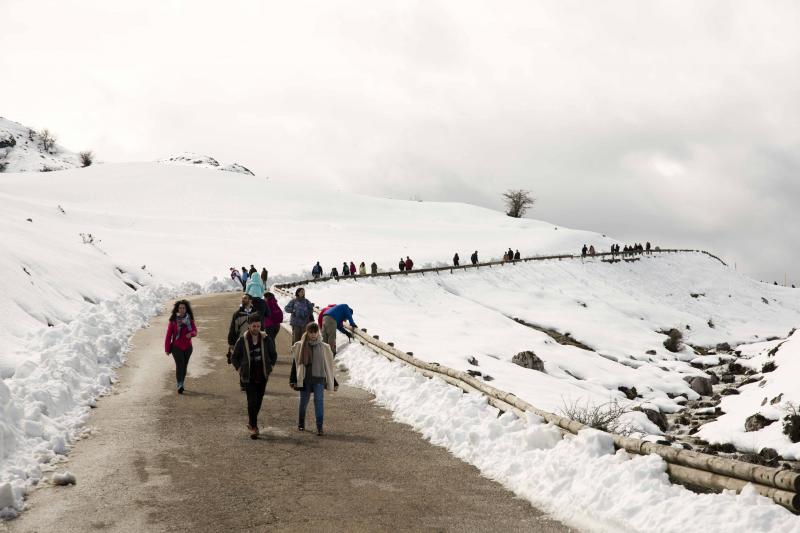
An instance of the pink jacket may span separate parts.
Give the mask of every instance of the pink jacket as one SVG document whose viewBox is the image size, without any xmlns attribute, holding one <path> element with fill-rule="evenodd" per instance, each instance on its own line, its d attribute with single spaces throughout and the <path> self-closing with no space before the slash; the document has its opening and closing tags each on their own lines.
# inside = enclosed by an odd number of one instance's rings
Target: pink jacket
<svg viewBox="0 0 800 533">
<path fill-rule="evenodd" d="M 264 328 L 280 325 L 283 321 L 283 312 L 280 307 L 276 299 L 268 299 L 266 302 L 269 312 L 269 316 L 265 317 L 263 322 Z"/>
<path fill-rule="evenodd" d="M 174 347 L 183 350 L 185 350 L 192 346 L 191 337 L 197 336 L 197 331 L 194 320 L 190 321 L 191 329 L 187 331 L 186 326 L 181 326 L 179 331 L 177 321 L 170 321 L 168 327 L 165 339 L 165 353 L 171 353 L 171 348 Z"/>
</svg>

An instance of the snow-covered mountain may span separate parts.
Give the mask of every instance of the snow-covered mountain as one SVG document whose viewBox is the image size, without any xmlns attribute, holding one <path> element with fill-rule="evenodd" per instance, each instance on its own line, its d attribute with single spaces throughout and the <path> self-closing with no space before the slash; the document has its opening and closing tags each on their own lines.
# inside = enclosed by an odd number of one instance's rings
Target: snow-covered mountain
<svg viewBox="0 0 800 533">
<path fill-rule="evenodd" d="M 44 172 L 69 169 L 83 166 L 79 154 L 68 150 L 56 143 L 50 144 L 48 140 L 44 138 L 40 132 L 13 121 L 0 117 L 0 173 L 27 172 Z"/>
<path fill-rule="evenodd" d="M 400 257 L 410 256 L 418 267 L 446 264 L 457 251 L 464 262 L 475 249 L 483 261 L 499 258 L 509 246 L 524 256 L 577 252 L 586 243 L 604 251 L 618 241 L 593 232 L 573 230 L 537 220 L 510 218 L 501 213 L 467 204 L 389 200 L 262 179 L 240 172 L 221 174 L 216 160 L 189 156 L 169 163 L 106 164 L 54 173 L 6 173 L 0 181 L 0 430 L 0 508 L 20 508 L 25 490 L 43 476 L 38 465 L 66 452 L 86 418 L 89 404 L 112 382 L 113 368 L 120 364 L 130 334 L 158 310 L 161 302 L 178 294 L 237 288 L 228 276 L 230 266 L 267 267 L 271 282 L 307 276 L 316 260 L 327 270 L 346 261 L 377 263 L 381 270 L 394 270 Z M 702 376 L 706 365 L 749 358 L 754 368 L 774 357 L 777 368 L 758 382 L 741 384 L 741 393 L 719 404 L 728 417 L 702 431 L 710 442 L 745 440 L 742 418 L 761 409 L 769 417 L 761 395 L 800 401 L 793 379 L 795 341 L 784 343 L 772 357 L 769 353 L 800 320 L 800 291 L 756 283 L 704 254 L 644 257 L 635 262 L 605 263 L 599 259 L 539 262 L 450 274 L 341 282 L 308 288 L 308 297 L 319 304 L 347 301 L 355 308 L 357 322 L 420 357 L 493 377 L 493 385 L 509 390 L 543 408 L 556 409 L 563 398 L 597 401 L 626 395 L 618 387 L 636 388 L 637 400 L 668 415 L 700 397 L 684 378 Z M 533 350 L 543 361 L 546 373 L 521 368 L 510 361 L 521 350 Z M 665 348 L 663 330 L 681 327 L 686 347 L 674 353 Z M 698 355 L 721 342 L 730 342 L 739 354 Z M 550 335 L 568 333 L 589 349 L 558 344 Z M 641 414 L 633 415 L 640 428 L 658 435 L 658 429 Z M 792 444 L 780 440 L 785 458 L 800 454 Z M 781 435 L 775 434 L 758 441 L 776 443 Z"/>
<path fill-rule="evenodd" d="M 193 152 L 185 152 L 180 154 L 171 156 L 158 161 L 159 163 L 194 166 L 200 168 L 208 168 L 231 172 L 234 172 L 243 174 L 254 175 L 254 173 L 239 163 L 233 163 L 222 165 L 214 158 L 210 156 L 192 153 Z"/>
</svg>

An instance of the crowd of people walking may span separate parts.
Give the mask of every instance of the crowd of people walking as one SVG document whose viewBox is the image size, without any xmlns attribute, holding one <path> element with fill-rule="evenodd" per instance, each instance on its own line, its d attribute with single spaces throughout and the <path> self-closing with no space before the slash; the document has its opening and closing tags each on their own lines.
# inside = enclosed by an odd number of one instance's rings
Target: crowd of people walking
<svg viewBox="0 0 800 533">
<path fill-rule="evenodd" d="M 298 430 L 305 431 L 305 415 L 312 393 L 314 397 L 316 430 L 318 435 L 324 435 L 324 390 L 338 390 L 333 359 L 336 353 L 337 330 L 351 339 L 353 334 L 343 328 L 345 320 L 353 327 L 357 327 L 353 319 L 353 310 L 347 304 L 329 305 L 319 313 L 318 321 L 314 321 L 314 304 L 306 298 L 304 287 L 297 289 L 292 300 L 282 309 L 273 293 L 264 289 L 267 276 L 265 268 L 260 276 L 251 264 L 251 270 L 231 268 L 232 280 L 234 270 L 240 279 L 244 278 L 244 289 L 239 306 L 232 314 L 227 336 L 228 349 L 226 357 L 238 374 L 240 388 L 245 394 L 247 406 L 247 429 L 252 439 L 259 438 L 258 418 L 269 378 L 277 361 L 276 339 L 284 319 L 284 311 L 291 314 L 290 323 L 292 334 L 290 387 L 299 392 Z M 197 334 L 194 315 L 189 300 L 178 300 L 174 305 L 169 318 L 165 340 L 165 353 L 175 360 L 177 394 L 184 394 L 189 359 L 192 353 L 192 340 Z"/>
</svg>

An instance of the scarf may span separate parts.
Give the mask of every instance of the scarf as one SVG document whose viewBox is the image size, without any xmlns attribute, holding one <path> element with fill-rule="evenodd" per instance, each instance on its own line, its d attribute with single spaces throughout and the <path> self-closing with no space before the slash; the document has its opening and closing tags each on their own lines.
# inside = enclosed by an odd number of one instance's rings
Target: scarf
<svg viewBox="0 0 800 533">
<path fill-rule="evenodd" d="M 312 347 L 315 347 L 321 342 L 319 338 L 314 342 L 310 341 L 307 337 L 307 333 L 304 333 L 301 340 L 302 344 L 299 356 L 298 364 L 306 366 L 310 365 L 312 360 Z"/>
</svg>

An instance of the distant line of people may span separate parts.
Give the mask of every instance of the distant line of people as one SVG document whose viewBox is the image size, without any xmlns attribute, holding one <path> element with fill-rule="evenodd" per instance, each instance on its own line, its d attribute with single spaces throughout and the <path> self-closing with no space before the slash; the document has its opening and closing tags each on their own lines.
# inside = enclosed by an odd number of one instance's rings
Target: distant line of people
<svg viewBox="0 0 800 533">
<path fill-rule="evenodd" d="M 648 254 L 652 254 L 651 244 L 648 240 L 644 246 L 639 243 L 631 245 L 625 245 L 621 250 L 619 244 L 613 244 L 610 249 L 611 256 L 620 255 L 625 256 L 644 253 Z M 588 245 L 584 244 L 581 250 L 581 257 L 584 258 L 588 256 L 595 256 L 597 252 L 594 245 Z"/>
</svg>

